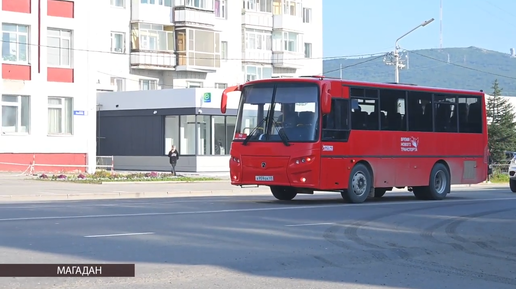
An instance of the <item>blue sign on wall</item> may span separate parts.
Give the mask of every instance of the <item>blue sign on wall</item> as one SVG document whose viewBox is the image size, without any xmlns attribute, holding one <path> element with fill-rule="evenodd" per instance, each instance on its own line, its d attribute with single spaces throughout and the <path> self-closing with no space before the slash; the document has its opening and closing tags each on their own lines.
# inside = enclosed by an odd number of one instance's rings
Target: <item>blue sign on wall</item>
<svg viewBox="0 0 516 289">
<path fill-rule="evenodd" d="M 74 109 L 73 114 L 79 116 L 83 116 L 85 115 L 85 111 L 79 110 L 75 110 Z"/>
<path fill-rule="evenodd" d="M 206 103 L 211 103 L 211 93 L 207 92 L 209 93 L 204 93 L 203 98 L 203 102 Z"/>
</svg>

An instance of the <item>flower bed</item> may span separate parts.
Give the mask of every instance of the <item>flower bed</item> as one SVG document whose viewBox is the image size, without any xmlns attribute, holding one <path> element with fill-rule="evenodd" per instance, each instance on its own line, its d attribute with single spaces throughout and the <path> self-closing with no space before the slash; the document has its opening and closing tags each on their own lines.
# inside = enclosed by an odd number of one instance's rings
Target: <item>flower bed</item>
<svg viewBox="0 0 516 289">
<path fill-rule="evenodd" d="M 188 182 L 203 181 L 208 181 L 219 180 L 218 178 L 208 177 L 198 177 L 174 176 L 170 173 L 160 173 L 156 172 L 142 173 L 112 173 L 108 171 L 98 171 L 93 174 L 59 174 L 53 175 L 41 174 L 36 177 L 40 180 L 51 181 L 83 182 L 88 183 L 117 182 L 141 182 L 148 181 L 146 182 L 159 181 L 184 181 Z"/>
</svg>

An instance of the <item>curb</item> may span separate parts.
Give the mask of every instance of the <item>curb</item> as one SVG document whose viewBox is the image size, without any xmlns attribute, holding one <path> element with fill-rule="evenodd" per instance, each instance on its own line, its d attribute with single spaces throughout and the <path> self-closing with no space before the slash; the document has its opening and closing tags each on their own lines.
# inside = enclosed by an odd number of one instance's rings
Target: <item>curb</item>
<svg viewBox="0 0 516 289">
<path fill-rule="evenodd" d="M 46 200 L 50 201 L 73 200 L 91 200 L 114 199 L 127 199 L 150 198 L 163 198 L 186 197 L 200 197 L 223 196 L 252 196 L 270 194 L 270 191 L 258 190 L 246 190 L 245 192 L 237 191 L 193 191 L 171 192 L 161 192 L 139 193 L 103 193 L 81 194 L 64 194 L 44 195 L 40 194 L 34 195 L 0 195 L 0 203 L 3 201 L 30 201 L 32 200 L 37 201 Z"/>
<path fill-rule="evenodd" d="M 208 183 L 228 183 L 231 181 L 229 180 L 211 180 L 209 181 L 136 181 L 132 182 L 118 181 L 109 182 L 91 183 L 94 184 L 110 185 L 117 184 L 163 184 L 184 183 L 193 183 L 197 184 Z M 73 182 L 75 183 L 79 183 L 80 185 L 80 182 Z M 89 183 L 84 183 L 87 184 L 91 184 Z"/>
</svg>

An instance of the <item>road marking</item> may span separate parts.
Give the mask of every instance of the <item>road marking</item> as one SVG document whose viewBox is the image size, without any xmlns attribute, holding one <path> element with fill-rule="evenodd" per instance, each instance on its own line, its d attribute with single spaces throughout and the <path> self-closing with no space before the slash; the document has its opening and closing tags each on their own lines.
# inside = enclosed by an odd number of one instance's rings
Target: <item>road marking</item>
<svg viewBox="0 0 516 289">
<path fill-rule="evenodd" d="M 342 207 L 351 207 L 356 208 L 374 206 L 392 206 L 416 204 L 421 204 L 421 205 L 434 203 L 438 202 L 441 203 L 474 202 L 501 201 L 516 200 L 516 196 L 511 198 L 472 199 L 447 200 L 437 201 L 422 201 L 418 200 L 414 201 L 385 202 L 352 204 L 318 205 L 296 206 L 296 205 L 276 207 L 249 208 L 245 209 L 208 210 L 202 211 L 186 211 L 172 212 L 150 213 L 139 213 L 117 214 L 82 215 L 57 216 L 35 217 L 1 218 L 0 222 L 25 221 L 52 220 L 81 219 L 106 218 L 127 217 L 165 216 L 182 215 L 216 214 L 225 213 L 259 212 L 264 211 L 294 210 L 313 209 L 318 209 Z"/>
<path fill-rule="evenodd" d="M 83 236 L 86 238 L 92 238 L 109 237 L 126 236 L 144 235 L 150 235 L 155 233 L 153 232 L 144 232 L 140 233 L 129 233 L 111 234 L 99 235 L 95 235 Z"/>
<path fill-rule="evenodd" d="M 338 223 L 315 223 L 299 224 L 294 224 L 286 225 L 284 226 L 291 227 L 295 227 L 306 226 L 310 226 L 327 225 L 334 225 Z"/>
</svg>

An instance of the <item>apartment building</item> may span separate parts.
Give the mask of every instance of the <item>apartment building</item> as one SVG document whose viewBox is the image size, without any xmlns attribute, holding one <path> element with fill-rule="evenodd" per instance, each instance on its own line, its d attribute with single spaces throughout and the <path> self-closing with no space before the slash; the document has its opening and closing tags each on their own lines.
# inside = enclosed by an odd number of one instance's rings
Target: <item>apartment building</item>
<svg viewBox="0 0 516 289">
<path fill-rule="evenodd" d="M 95 33 L 88 24 L 91 19 L 95 19 L 95 7 L 88 1 L 38 0 L 0 0 L 0 20 L 2 27 L 2 63 L 0 88 L 1 98 L 0 171 L 24 171 L 31 163 L 35 162 L 35 171 L 57 171 L 81 169 L 95 170 L 96 148 L 96 70 L 89 70 L 89 62 L 95 56 L 90 52 L 98 48 L 90 45 L 92 37 Z"/>
<path fill-rule="evenodd" d="M 103 55 L 98 67 L 98 89 L 105 91 L 151 90 L 177 88 L 221 88 L 248 80 L 279 76 L 305 75 L 322 73 L 322 1 L 303 0 L 123 0 L 108 0 L 97 6 L 100 19 L 111 19 L 98 26 L 97 42 L 105 44 L 102 50 L 111 52 Z"/>
</svg>

